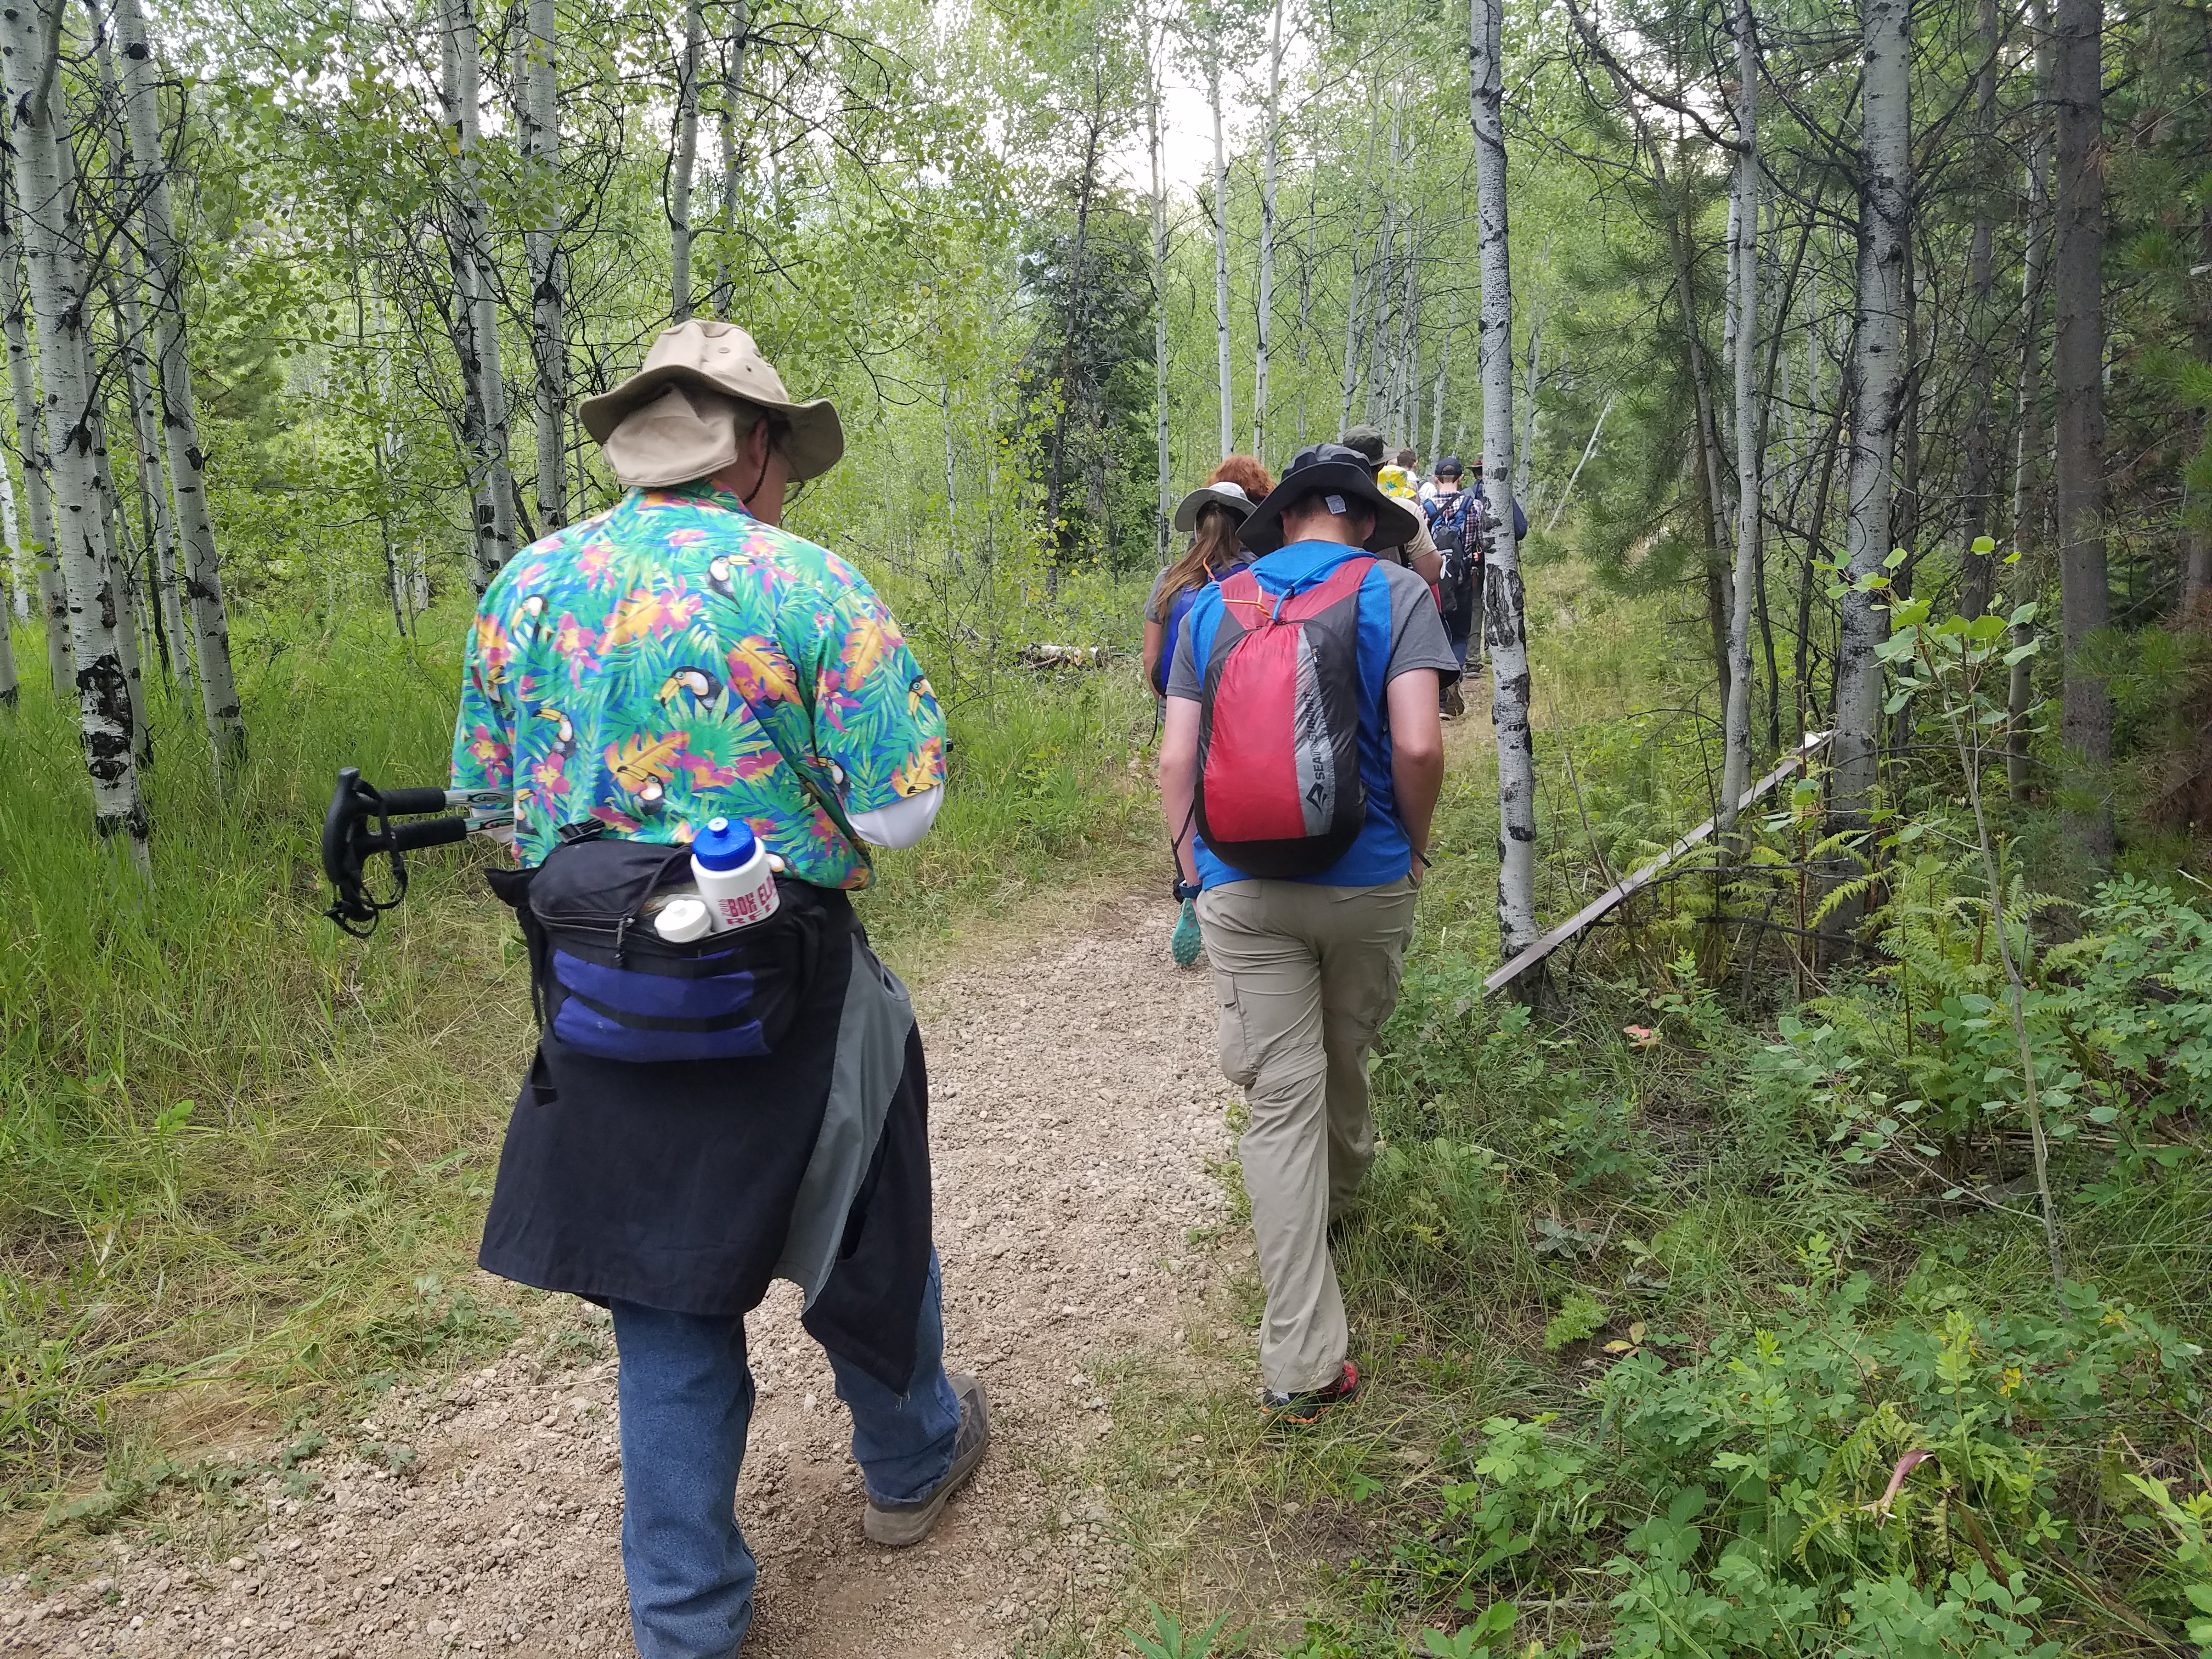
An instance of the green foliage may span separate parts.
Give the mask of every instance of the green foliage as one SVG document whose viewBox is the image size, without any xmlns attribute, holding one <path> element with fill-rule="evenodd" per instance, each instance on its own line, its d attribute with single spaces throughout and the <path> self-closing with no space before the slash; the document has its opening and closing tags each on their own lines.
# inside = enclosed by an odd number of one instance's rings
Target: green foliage
<svg viewBox="0 0 2212 1659">
<path fill-rule="evenodd" d="M 1146 1608 L 1152 1621 L 1152 1633 L 1148 1637 L 1129 1628 L 1123 1632 L 1144 1659 L 1212 1659 L 1216 1642 L 1226 1624 L 1228 1614 L 1220 1614 L 1202 1629 L 1185 1632 L 1179 1619 L 1149 1602 Z"/>
<path fill-rule="evenodd" d="M 2025 1090 L 2020 1053 L 1989 941 L 1988 907 L 1978 894 L 1959 890 L 1960 864 L 1926 855 L 1901 866 L 1881 938 L 1896 965 L 1875 983 L 1836 993 L 1778 1021 L 1778 1040 L 1752 1057 L 1752 1078 L 1853 1164 L 1890 1156 L 1963 1168 L 1961 1138 L 2000 1131 L 2015 1119 Z M 2020 1002 L 2051 1139 L 2063 1143 L 2093 1131 L 2117 1131 L 2130 1158 L 2141 1158 L 2156 1121 L 2212 1102 L 2212 922 L 2168 889 L 2125 877 L 2106 885 L 2080 915 L 2086 931 L 2035 957 Z M 2017 888 L 2007 909 L 2023 917 L 2035 902 Z"/>
<path fill-rule="evenodd" d="M 2079 1481 L 2099 1480 L 2104 1446 L 2122 1422 L 2178 1420 L 2198 1407 L 2194 1347 L 2136 1309 L 2075 1290 L 2055 1316 L 1975 1311 L 1950 1291 L 1896 1318 L 1869 1318 L 1874 1285 L 1864 1273 L 1840 1274 L 1822 1241 L 1814 1240 L 1795 1312 L 1770 1324 L 1723 1331 L 1684 1364 L 1645 1349 L 1618 1361 L 1593 1388 L 1591 1407 L 1571 1415 L 1492 1419 L 1457 1455 L 1468 1478 L 1443 1486 L 1443 1518 L 1425 1537 L 1398 1546 L 1395 1570 L 1419 1582 L 1425 1601 L 1484 1587 L 1504 1596 L 1552 1587 L 1595 1565 L 1613 1577 L 1617 1650 L 1655 1656 L 1763 1650 L 1778 1637 L 1841 1653 L 2050 1654 L 2047 1586 L 2078 1540 L 2063 1494 Z"/>
<path fill-rule="evenodd" d="M 1555 1353 L 1571 1344 L 1585 1340 L 1602 1328 L 1609 1316 L 1608 1310 L 1585 1291 L 1577 1291 L 1569 1294 L 1557 1314 L 1547 1323 L 1543 1336 L 1544 1351 Z"/>
</svg>

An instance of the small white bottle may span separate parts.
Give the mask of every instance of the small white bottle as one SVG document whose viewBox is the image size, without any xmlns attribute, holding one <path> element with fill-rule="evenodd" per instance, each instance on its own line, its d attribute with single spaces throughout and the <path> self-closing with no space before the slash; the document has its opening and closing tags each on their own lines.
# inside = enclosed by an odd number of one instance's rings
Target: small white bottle
<svg viewBox="0 0 2212 1659">
<path fill-rule="evenodd" d="M 768 919 L 777 909 L 780 900 L 774 876 L 780 865 L 743 822 L 717 816 L 696 836 L 692 844 L 692 867 L 699 894 L 705 900 L 717 933 L 746 927 Z"/>
<path fill-rule="evenodd" d="M 699 896 L 681 895 L 669 900 L 655 913 L 655 929 L 660 938 L 672 943 L 692 942 L 714 930 L 712 914 L 706 902 Z"/>
</svg>

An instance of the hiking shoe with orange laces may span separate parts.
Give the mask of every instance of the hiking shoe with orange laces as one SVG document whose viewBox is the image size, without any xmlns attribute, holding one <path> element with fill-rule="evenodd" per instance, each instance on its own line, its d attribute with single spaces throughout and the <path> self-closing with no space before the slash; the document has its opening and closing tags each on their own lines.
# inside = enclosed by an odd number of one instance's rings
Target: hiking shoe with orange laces
<svg viewBox="0 0 2212 1659">
<path fill-rule="evenodd" d="M 1360 1389 L 1360 1376 L 1355 1362 L 1345 1360 L 1338 1381 L 1323 1388 L 1291 1394 L 1265 1391 L 1261 1399 L 1261 1411 L 1271 1420 L 1299 1425 L 1312 1424 L 1333 1407 L 1353 1402 Z"/>
</svg>

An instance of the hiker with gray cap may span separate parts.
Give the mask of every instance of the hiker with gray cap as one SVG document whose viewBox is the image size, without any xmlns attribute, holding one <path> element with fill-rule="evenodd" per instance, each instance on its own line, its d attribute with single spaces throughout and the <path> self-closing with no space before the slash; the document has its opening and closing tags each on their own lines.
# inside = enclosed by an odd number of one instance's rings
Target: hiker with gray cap
<svg viewBox="0 0 2212 1659">
<path fill-rule="evenodd" d="M 926 835 L 945 794 L 945 720 L 890 612 L 853 566 L 781 526 L 789 488 L 834 466 L 844 450 L 839 416 L 828 400 L 795 401 L 743 330 L 697 319 L 661 333 L 637 373 L 579 411 L 625 493 L 610 508 L 523 549 L 489 585 L 469 638 L 453 763 L 455 787 L 513 792 L 518 868 L 490 872 L 528 943 L 538 1046 L 505 1139 L 479 1261 L 499 1276 L 607 1306 L 617 1349 L 624 1568 L 635 1645 L 645 1659 L 730 1659 L 752 1624 L 756 1566 L 732 1510 L 755 1396 L 744 1322 L 776 1277 L 801 1287 L 804 1326 L 826 1349 L 867 1493 L 865 1534 L 891 1547 L 919 1542 L 985 1455 L 990 1423 L 981 1383 L 945 1370 L 939 1267 L 933 1246 L 925 1059 L 907 991 L 872 953 L 847 895 L 871 881 L 870 846 L 908 846 Z M 705 934 L 665 926 L 696 853 L 773 869 L 774 906 Z"/>
<path fill-rule="evenodd" d="M 1437 689 L 1459 672 L 1423 579 L 1380 554 L 1413 539 L 1417 514 L 1382 491 L 1358 452 L 1326 443 L 1301 451 L 1239 531 L 1258 560 L 1200 592 L 1177 643 L 1169 678 L 1159 769 L 1163 810 L 1179 866 L 1179 894 L 1191 894 L 1220 1003 L 1220 1066 L 1244 1091 L 1251 1116 L 1239 1147 L 1267 1304 L 1261 1329 L 1262 1409 L 1278 1420 L 1303 1424 L 1352 1399 L 1360 1387 L 1327 1231 L 1354 1197 L 1374 1154 L 1365 1059 L 1376 1033 L 1394 1006 L 1443 768 Z"/>
</svg>

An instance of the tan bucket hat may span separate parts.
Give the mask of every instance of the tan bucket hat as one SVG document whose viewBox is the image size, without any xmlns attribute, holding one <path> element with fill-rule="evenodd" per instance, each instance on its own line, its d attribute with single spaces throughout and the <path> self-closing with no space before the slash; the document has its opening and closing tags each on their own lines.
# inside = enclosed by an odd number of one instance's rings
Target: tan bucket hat
<svg viewBox="0 0 2212 1659">
<path fill-rule="evenodd" d="M 660 332 L 638 372 L 608 392 L 582 401 L 578 415 L 587 433 L 604 447 L 619 480 L 628 488 L 682 483 L 720 471 L 736 457 L 733 412 L 720 406 L 723 398 L 742 400 L 781 417 L 791 431 L 784 447 L 793 483 L 818 476 L 834 466 L 845 450 L 842 423 L 830 399 L 793 402 L 749 333 L 730 323 L 695 318 Z"/>
<path fill-rule="evenodd" d="M 1208 506 L 1221 506 L 1232 513 L 1240 523 L 1249 515 L 1256 505 L 1240 486 L 1233 482 L 1224 481 L 1199 487 L 1188 494 L 1177 507 L 1172 521 L 1176 531 L 1188 532 L 1195 530 L 1198 514 Z"/>
</svg>

